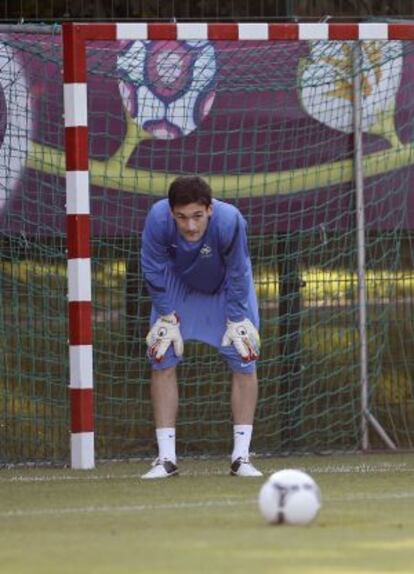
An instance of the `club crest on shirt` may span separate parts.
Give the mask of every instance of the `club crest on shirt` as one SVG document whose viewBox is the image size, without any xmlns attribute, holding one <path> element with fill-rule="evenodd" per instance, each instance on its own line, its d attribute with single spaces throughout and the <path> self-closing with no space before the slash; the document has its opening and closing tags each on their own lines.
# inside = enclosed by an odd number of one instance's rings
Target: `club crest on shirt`
<svg viewBox="0 0 414 574">
<path fill-rule="evenodd" d="M 204 243 L 200 250 L 200 254 L 202 258 L 207 258 L 212 256 L 212 249 L 209 245 L 205 244 Z"/>
</svg>

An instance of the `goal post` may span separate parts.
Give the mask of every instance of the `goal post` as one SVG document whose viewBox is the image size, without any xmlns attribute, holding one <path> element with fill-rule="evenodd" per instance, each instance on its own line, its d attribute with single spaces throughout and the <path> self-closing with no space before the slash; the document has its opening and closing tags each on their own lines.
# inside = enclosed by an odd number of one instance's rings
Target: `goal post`
<svg viewBox="0 0 414 574">
<path fill-rule="evenodd" d="M 414 212 L 414 139 L 413 132 L 414 36 L 412 23 L 133 23 L 69 23 L 62 26 L 0 25 L 0 407 L 4 423 L 0 437 L 0 463 L 70 462 L 73 468 L 93 468 L 97 459 L 149 458 L 156 451 L 145 340 L 152 306 L 140 271 L 139 254 L 142 228 L 151 204 L 165 196 L 170 182 L 178 175 L 198 173 L 209 181 L 215 197 L 238 206 L 246 220 L 261 321 L 262 354 L 258 364 L 259 392 L 252 452 L 264 454 L 365 450 L 385 447 L 404 449 L 414 446 L 414 360 L 411 352 L 414 281 L 412 275 Z M 176 424 L 179 456 L 226 455 L 231 447 L 231 402 L 228 370 L 214 349 L 190 340 L 178 372 L 180 384 L 180 416 Z"/>
<path fill-rule="evenodd" d="M 196 23 L 134 23 L 104 24 L 64 23 L 63 28 L 63 49 L 67 209 L 70 357 L 70 381 L 72 405 L 72 467 L 77 468 L 91 468 L 94 464 L 92 332 L 89 185 L 87 82 L 86 42 L 119 41 L 205 42 L 225 42 L 240 41 L 248 43 L 301 41 L 316 42 L 328 41 L 337 42 L 414 40 L 414 26 L 409 23 Z M 214 188 L 221 187 L 223 195 L 231 198 L 266 193 L 266 183 L 263 173 L 245 174 L 235 176 L 210 175 Z M 284 176 L 290 180 L 291 189 L 297 184 L 297 192 L 318 186 L 318 182 L 312 179 L 312 173 L 307 173 L 308 178 L 291 170 Z M 367 386 L 366 342 L 364 335 L 366 325 L 363 317 L 360 344 L 364 349 L 361 360 L 362 378 Z M 364 168 L 372 175 L 372 165 L 368 161 L 360 160 L 356 178 L 362 186 Z M 158 186 L 151 189 L 152 194 L 163 196 L 172 174 L 159 181 Z M 368 448 L 369 444 L 366 426 L 368 420 L 365 412 L 361 412 L 363 432 L 363 448 Z M 342 171 L 336 175 L 339 184 L 346 170 L 353 166 L 354 160 L 342 163 Z M 366 295 L 363 291 L 358 312 L 365 314 Z M 362 390 L 363 410 L 367 408 L 368 391 L 366 387 Z M 359 281 L 365 282 L 365 277 L 360 275 L 364 262 L 359 264 Z M 339 54 L 318 55 L 325 61 Z M 359 240 L 367 233 L 358 225 Z M 364 210 L 360 199 L 356 211 Z M 120 167 L 119 177 L 125 176 Z M 284 181 L 278 180 L 277 185 L 283 185 Z M 363 261 L 359 250 L 359 262 Z M 129 169 L 124 161 L 125 172 Z M 359 247 L 365 250 L 365 244 Z"/>
</svg>

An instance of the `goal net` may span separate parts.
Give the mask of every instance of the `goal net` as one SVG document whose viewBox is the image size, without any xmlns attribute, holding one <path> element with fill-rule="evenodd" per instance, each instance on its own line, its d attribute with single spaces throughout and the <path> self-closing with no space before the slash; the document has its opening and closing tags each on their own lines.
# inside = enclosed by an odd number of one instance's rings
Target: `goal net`
<svg viewBox="0 0 414 574">
<path fill-rule="evenodd" d="M 153 202 L 165 196 L 169 183 L 179 174 L 201 174 L 211 183 L 215 197 L 236 204 L 246 218 L 261 316 L 262 355 L 258 365 L 260 388 L 253 444 L 256 453 L 343 451 L 361 449 L 366 407 L 384 433 L 368 428 L 370 446 L 383 448 L 385 433 L 398 448 L 412 448 L 414 437 L 412 326 L 413 283 L 411 233 L 414 222 L 412 180 L 414 173 L 413 136 L 414 30 L 411 25 L 267 25 L 86 24 L 69 27 L 70 47 L 63 50 L 61 30 L 10 28 L 0 33 L 0 346 L 1 462 L 67 460 L 70 448 L 69 433 L 94 433 L 97 458 L 147 457 L 155 452 L 145 341 L 151 307 L 139 266 L 140 237 L 145 216 Z M 227 454 L 231 448 L 230 374 L 214 349 L 190 341 L 179 369 L 180 403 L 177 437 L 179 455 Z M 362 180 L 363 219 L 357 199 L 357 179 Z M 356 132 L 360 133 L 362 154 L 356 155 Z M 355 124 L 355 102 L 360 103 L 360 122 Z"/>
</svg>

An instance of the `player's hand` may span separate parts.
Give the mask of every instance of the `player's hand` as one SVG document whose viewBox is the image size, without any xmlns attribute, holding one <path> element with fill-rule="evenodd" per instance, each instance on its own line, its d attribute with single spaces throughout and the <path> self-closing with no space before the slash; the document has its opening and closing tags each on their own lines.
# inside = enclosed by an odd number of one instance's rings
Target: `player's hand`
<svg viewBox="0 0 414 574">
<path fill-rule="evenodd" d="M 172 343 L 174 350 L 177 357 L 183 356 L 184 345 L 180 330 L 180 325 L 178 317 L 175 313 L 171 313 L 171 314 L 159 317 L 150 330 L 146 338 L 146 342 L 148 347 L 148 355 L 154 358 L 158 362 L 162 361 L 167 350 Z"/>
<path fill-rule="evenodd" d="M 260 337 L 258 331 L 249 319 L 245 319 L 238 322 L 227 321 L 227 328 L 222 340 L 222 346 L 230 346 L 232 343 L 244 361 L 254 361 L 259 357 L 260 345 Z"/>
</svg>

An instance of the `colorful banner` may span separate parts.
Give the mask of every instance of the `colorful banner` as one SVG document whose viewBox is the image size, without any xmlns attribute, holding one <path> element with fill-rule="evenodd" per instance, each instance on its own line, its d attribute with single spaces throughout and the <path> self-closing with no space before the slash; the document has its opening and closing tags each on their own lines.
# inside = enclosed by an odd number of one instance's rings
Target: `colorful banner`
<svg viewBox="0 0 414 574">
<path fill-rule="evenodd" d="M 139 232 L 150 204 L 166 194 L 169 183 L 179 173 L 199 173 L 209 179 L 215 195 L 237 203 L 248 219 L 253 233 L 279 233 L 315 229 L 334 232 L 355 227 L 355 197 L 353 147 L 352 43 L 340 42 L 139 42 L 95 43 L 88 46 L 88 115 L 91 197 L 94 235 L 126 235 Z M 65 234 L 65 173 L 61 36 L 0 36 L 0 225 L 1 233 L 33 237 Z M 372 231 L 414 227 L 414 145 L 412 86 L 414 78 L 412 43 L 371 41 L 361 43 L 363 159 L 367 227 Z"/>
</svg>

